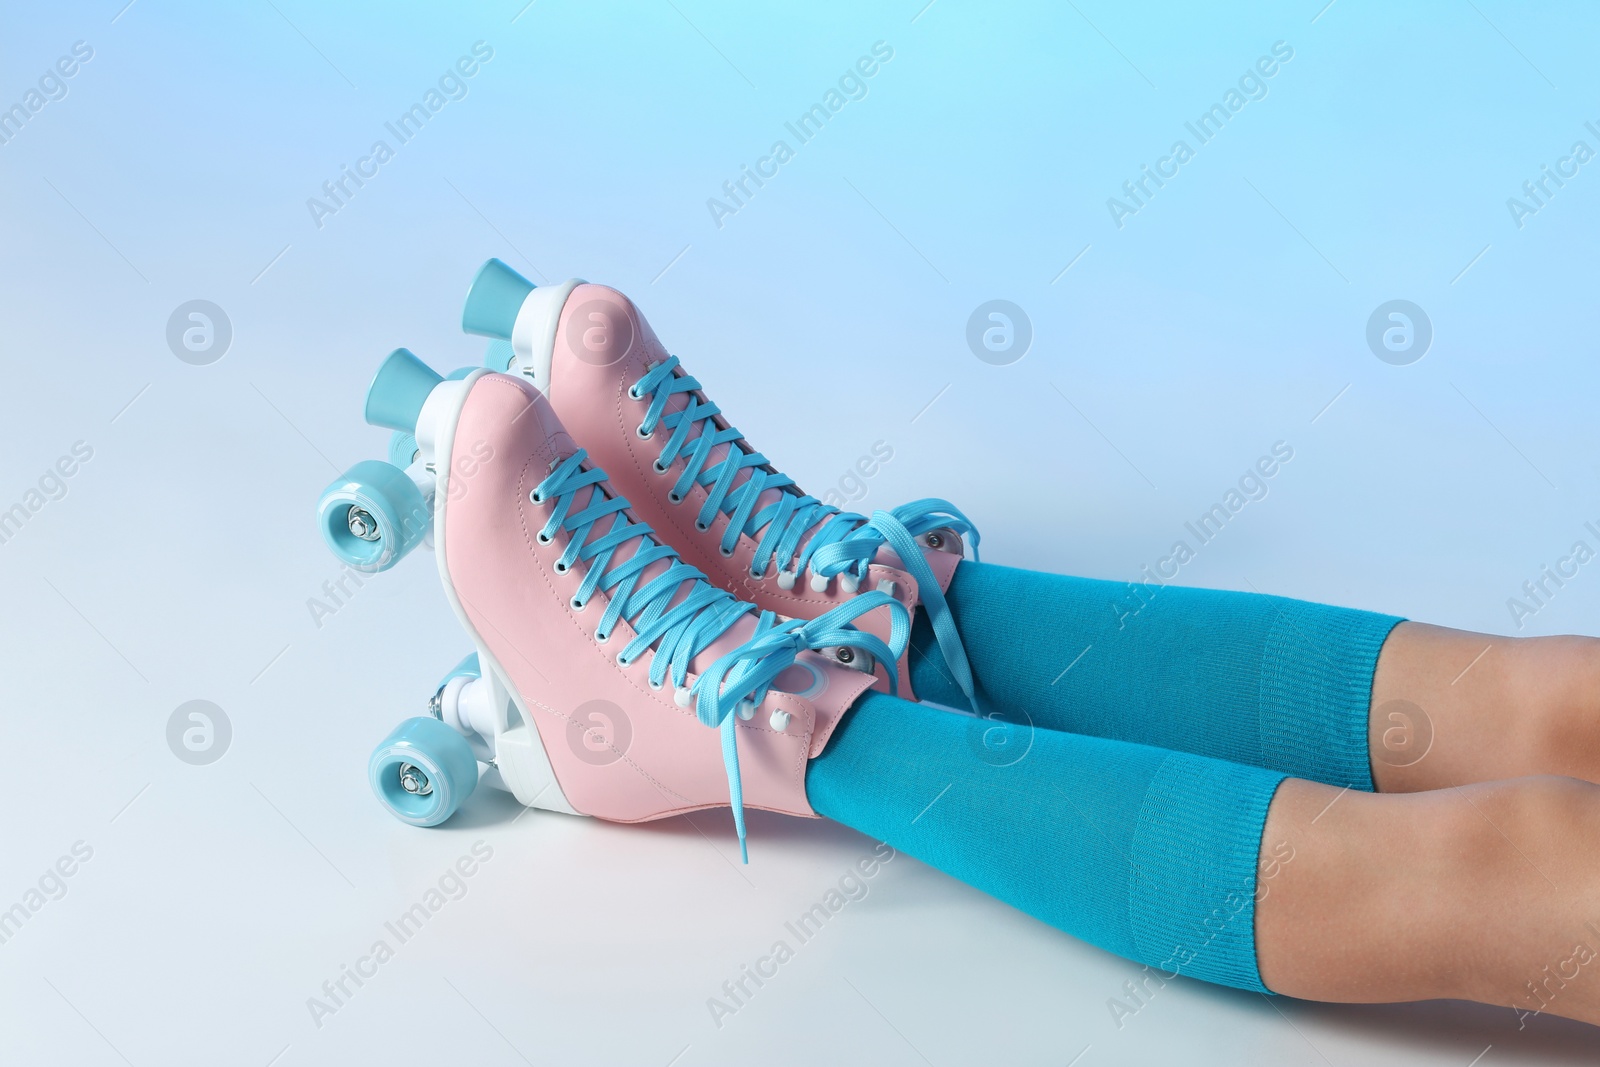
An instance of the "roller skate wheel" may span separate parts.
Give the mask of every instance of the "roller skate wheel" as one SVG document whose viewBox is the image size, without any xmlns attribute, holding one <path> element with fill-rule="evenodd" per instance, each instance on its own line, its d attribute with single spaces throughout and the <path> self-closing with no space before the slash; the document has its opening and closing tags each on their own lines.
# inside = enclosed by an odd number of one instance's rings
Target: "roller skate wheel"
<svg viewBox="0 0 1600 1067">
<path fill-rule="evenodd" d="M 472 678 L 478 678 L 482 676 L 478 652 L 472 652 L 463 658 L 442 680 L 440 684 L 441 688 L 457 676 L 466 676 Z"/>
<path fill-rule="evenodd" d="M 367 460 L 353 466 L 324 490 L 318 506 L 319 525 L 326 543 L 335 556 L 358 571 L 376 572 L 390 568 L 425 539 L 430 527 L 430 508 L 420 489 L 403 471 L 388 462 Z"/>
<path fill-rule="evenodd" d="M 418 457 L 419 447 L 415 437 L 411 434 L 401 431 L 394 431 L 391 436 L 388 448 L 388 461 L 398 468 L 403 470 L 411 465 Z"/>
<path fill-rule="evenodd" d="M 444 717 L 442 702 L 447 689 L 456 678 L 461 677 L 473 680 L 480 678 L 482 674 L 477 652 L 470 653 L 443 677 L 428 704 L 429 715 L 442 721 Z"/>
<path fill-rule="evenodd" d="M 509 340 L 496 339 L 489 341 L 484 358 L 484 365 L 493 370 L 504 373 L 509 372 L 512 364 L 515 359 L 515 352 Z"/>
<path fill-rule="evenodd" d="M 380 802 L 401 821 L 418 826 L 436 826 L 454 814 L 478 786 L 478 763 L 465 737 L 436 719 L 419 717 L 406 720 L 376 747 L 369 761 L 369 781 Z"/>
</svg>

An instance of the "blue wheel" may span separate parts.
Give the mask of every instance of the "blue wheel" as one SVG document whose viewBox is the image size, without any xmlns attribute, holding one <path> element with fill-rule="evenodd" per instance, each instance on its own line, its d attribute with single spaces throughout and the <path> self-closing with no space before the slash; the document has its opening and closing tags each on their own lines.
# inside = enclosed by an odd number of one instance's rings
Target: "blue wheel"
<svg viewBox="0 0 1600 1067">
<path fill-rule="evenodd" d="M 418 452 L 418 443 L 412 434 L 401 431 L 394 431 L 391 435 L 388 451 L 388 462 L 402 470 L 408 468 L 414 460 Z"/>
<path fill-rule="evenodd" d="M 440 683 L 441 689 L 458 676 L 464 676 L 474 679 L 480 678 L 482 674 L 478 655 L 476 651 L 469 654 L 444 676 Z"/>
<path fill-rule="evenodd" d="M 360 571 L 376 572 L 390 568 L 425 539 L 431 519 L 431 511 L 418 486 L 394 464 L 373 460 L 359 462 L 325 489 L 318 505 L 318 521 L 326 543 L 337 558 Z"/>
<path fill-rule="evenodd" d="M 477 787 L 478 765 L 466 738 L 441 721 L 423 716 L 405 720 L 376 748 L 369 761 L 369 781 L 380 802 L 401 821 L 418 826 L 439 825 L 455 813 Z"/>
<path fill-rule="evenodd" d="M 499 372 L 507 372 L 515 356 L 511 343 L 506 340 L 496 339 L 491 341 L 487 347 L 484 359 L 484 366 Z"/>
</svg>

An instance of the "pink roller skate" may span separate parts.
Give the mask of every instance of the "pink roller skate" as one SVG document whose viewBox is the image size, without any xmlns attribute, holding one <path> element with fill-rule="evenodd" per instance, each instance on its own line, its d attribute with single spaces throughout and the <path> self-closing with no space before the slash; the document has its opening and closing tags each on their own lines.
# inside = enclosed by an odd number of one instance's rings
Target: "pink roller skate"
<svg viewBox="0 0 1600 1067">
<path fill-rule="evenodd" d="M 476 647 L 477 664 L 454 671 L 433 701 L 433 716 L 404 722 L 373 754 L 369 773 L 377 795 L 400 819 L 424 826 L 444 821 L 483 778 L 528 805 L 628 823 L 715 806 L 731 806 L 743 849 L 745 805 L 800 816 L 815 816 L 805 796 L 805 770 L 855 699 L 874 683 L 874 676 L 840 664 L 842 648 L 871 661 L 896 662 L 909 636 L 910 614 L 885 592 L 864 593 L 811 620 L 782 620 L 715 587 L 652 533 L 565 431 L 548 402 L 527 379 L 478 370 L 459 380 L 444 380 L 403 349 L 388 358 L 368 393 L 367 421 L 414 435 L 417 449 L 407 470 L 368 460 L 329 487 L 319 509 L 324 534 L 337 555 L 376 570 L 391 565 L 431 531 L 438 571 L 449 602 Z M 850 624 L 871 611 L 890 616 L 887 641 Z"/>
<path fill-rule="evenodd" d="M 638 514 L 718 585 L 781 615 L 814 619 L 849 601 L 861 588 L 885 592 L 910 609 L 925 607 L 947 665 L 970 701 L 974 695 L 970 669 L 944 597 L 968 539 L 976 556 L 979 533 L 960 511 L 944 500 L 924 499 L 867 517 L 839 510 L 804 493 L 744 439 L 673 356 L 667 353 L 631 300 L 613 289 L 574 281 L 538 289 L 495 258 L 481 269 L 467 297 L 462 323 L 467 331 L 511 342 L 512 356 L 503 369 L 536 384 L 571 432 L 607 472 Z M 879 612 L 859 625 L 886 637 L 887 617 Z M 902 690 L 911 693 L 904 659 L 897 668 Z"/>
</svg>

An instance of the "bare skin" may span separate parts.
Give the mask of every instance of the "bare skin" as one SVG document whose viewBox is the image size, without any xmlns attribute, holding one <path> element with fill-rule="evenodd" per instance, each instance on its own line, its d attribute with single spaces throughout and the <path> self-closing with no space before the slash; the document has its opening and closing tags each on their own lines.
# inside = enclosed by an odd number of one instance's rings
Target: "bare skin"
<svg viewBox="0 0 1600 1067">
<path fill-rule="evenodd" d="M 1353 791 L 1294 778 L 1282 783 L 1270 808 L 1263 836 L 1256 914 L 1257 956 L 1263 983 L 1276 992 L 1311 1000 L 1369 1003 L 1456 997 L 1600 1024 L 1600 784 L 1600 640 L 1573 637 L 1509 639 L 1404 622 L 1392 632 L 1380 655 L 1373 685 L 1369 739 L 1376 793 Z"/>
<path fill-rule="evenodd" d="M 1534 775 L 1555 774 L 1600 783 L 1600 640 L 1585 637 L 1505 638 L 1409 622 L 1397 625 L 1381 651 L 1373 681 L 1368 737 L 1374 777 L 1380 793 L 1412 792 Z"/>
</svg>

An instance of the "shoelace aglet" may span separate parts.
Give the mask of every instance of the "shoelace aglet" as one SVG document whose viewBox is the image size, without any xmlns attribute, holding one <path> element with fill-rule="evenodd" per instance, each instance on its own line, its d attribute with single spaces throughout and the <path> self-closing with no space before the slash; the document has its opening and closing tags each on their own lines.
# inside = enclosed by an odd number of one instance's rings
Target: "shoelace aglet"
<svg viewBox="0 0 1600 1067">
<path fill-rule="evenodd" d="M 748 855 L 742 790 L 737 755 L 736 720 L 735 715 L 729 714 L 724 719 L 720 728 L 724 761 L 728 773 L 730 806 L 740 844 L 742 863 L 748 864 Z"/>
</svg>

